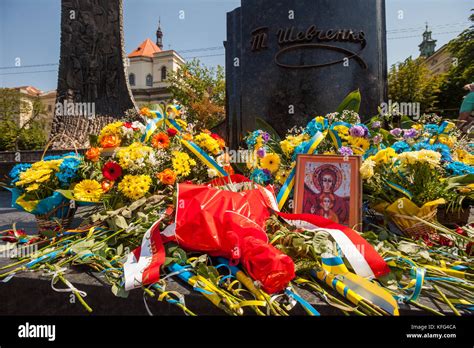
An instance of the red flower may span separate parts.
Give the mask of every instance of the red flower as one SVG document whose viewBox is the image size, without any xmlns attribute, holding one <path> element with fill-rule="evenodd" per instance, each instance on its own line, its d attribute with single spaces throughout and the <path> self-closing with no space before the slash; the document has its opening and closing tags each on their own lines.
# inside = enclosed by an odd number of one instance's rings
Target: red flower
<svg viewBox="0 0 474 348">
<path fill-rule="evenodd" d="M 104 178 L 110 181 L 116 181 L 122 174 L 122 169 L 120 165 L 114 162 L 110 161 L 103 166 L 102 171 Z"/>
<path fill-rule="evenodd" d="M 440 236 L 439 240 L 439 244 L 442 246 L 447 246 L 451 247 L 453 245 L 453 241 L 450 239 L 443 236 Z"/>
<path fill-rule="evenodd" d="M 457 227 L 455 231 L 457 231 L 455 232 L 461 235 L 466 236 L 467 236 L 467 232 L 462 228 L 461 227 Z"/>
<path fill-rule="evenodd" d="M 171 137 L 175 136 L 178 133 L 177 130 L 173 129 L 174 128 L 171 128 L 167 129 L 167 132 L 170 137 Z"/>
<path fill-rule="evenodd" d="M 133 128 L 132 125 L 132 123 L 130 122 L 124 122 L 124 127 L 128 128 L 130 128 L 128 129 Z"/>
</svg>

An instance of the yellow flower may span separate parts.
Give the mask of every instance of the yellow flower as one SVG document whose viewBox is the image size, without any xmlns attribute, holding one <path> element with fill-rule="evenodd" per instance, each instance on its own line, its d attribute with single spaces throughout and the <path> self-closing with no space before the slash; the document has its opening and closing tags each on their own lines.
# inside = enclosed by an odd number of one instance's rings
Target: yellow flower
<svg viewBox="0 0 474 348">
<path fill-rule="evenodd" d="M 429 150 L 422 150 L 418 151 L 412 151 L 406 152 L 399 154 L 397 158 L 403 164 L 401 165 L 420 163 L 428 163 L 432 167 L 438 166 L 440 162 L 441 158 L 441 154 L 435 151 Z"/>
<path fill-rule="evenodd" d="M 461 149 L 456 149 L 455 154 L 456 159 L 457 157 L 457 161 L 464 163 L 468 165 L 474 165 L 474 155 L 471 154 L 465 150 Z"/>
<path fill-rule="evenodd" d="M 196 161 L 190 157 L 187 153 L 175 151 L 173 151 L 172 156 L 173 154 L 172 163 L 174 172 L 179 176 L 184 176 L 182 177 L 188 176 L 191 172 L 191 167 L 195 166 L 196 165 Z"/>
<path fill-rule="evenodd" d="M 26 191 L 29 192 L 34 191 L 38 189 L 39 189 L 39 184 L 37 183 L 30 185 L 27 187 L 26 186 Z"/>
<path fill-rule="evenodd" d="M 280 144 L 282 150 L 285 155 L 289 157 L 293 152 L 295 147 L 293 145 L 290 141 L 285 139 L 286 140 L 281 141 Z"/>
<path fill-rule="evenodd" d="M 268 170 L 272 173 L 276 172 L 279 169 L 281 160 L 280 161 L 280 157 L 276 154 L 270 153 L 266 155 L 260 160 L 260 165 L 263 169 L 267 169 Z"/>
<path fill-rule="evenodd" d="M 41 183 L 46 181 L 50 179 L 51 177 L 52 170 L 50 169 L 34 169 L 33 166 L 29 168 L 24 172 L 20 173 L 19 178 L 21 179 L 20 180 L 16 182 L 16 186 L 23 186 L 34 183 Z"/>
<path fill-rule="evenodd" d="M 74 196 L 77 200 L 81 201 L 90 202 L 98 202 L 103 194 L 102 186 L 98 181 L 86 179 L 76 184 L 73 190 Z"/>
<path fill-rule="evenodd" d="M 121 138 L 122 132 L 123 122 L 115 122 L 105 126 L 100 132 L 99 135 L 98 140 L 99 144 L 105 136 L 115 136 L 119 138 Z"/>
<path fill-rule="evenodd" d="M 174 120 L 176 121 L 176 122 L 182 129 L 186 129 L 188 125 L 187 122 L 183 121 L 185 120 L 179 119 Z"/>
<path fill-rule="evenodd" d="M 342 125 L 338 125 L 332 128 L 337 132 L 339 136 L 347 136 L 349 133 L 349 128 L 346 126 Z"/>
<path fill-rule="evenodd" d="M 149 190 L 152 182 L 151 178 L 147 175 L 125 175 L 121 182 L 120 182 L 118 186 L 118 190 L 123 193 L 124 196 L 128 198 L 133 200 L 137 200 L 143 197 Z"/>
<path fill-rule="evenodd" d="M 125 169 L 136 169 L 140 168 L 140 165 L 143 164 L 145 159 L 153 153 L 153 149 L 138 142 L 134 142 L 129 146 L 121 149 L 117 152 L 117 156 L 120 166 Z"/>
<path fill-rule="evenodd" d="M 281 169 L 277 172 L 276 176 L 276 180 L 282 185 L 284 184 L 288 177 L 290 172 L 289 170 L 285 170 Z"/>
<path fill-rule="evenodd" d="M 410 128 L 413 128 L 417 130 L 417 131 L 421 131 L 423 129 L 423 125 L 419 124 L 415 124 Z"/>
<path fill-rule="evenodd" d="M 194 137 L 194 141 L 195 141 L 197 145 L 205 149 L 210 152 L 210 153 L 215 155 L 219 153 L 220 149 L 220 147 L 219 142 L 210 135 L 206 133 L 200 133 Z"/>
<path fill-rule="evenodd" d="M 448 136 L 444 134 L 442 134 L 438 136 L 438 141 L 443 144 L 451 148 L 455 145 L 456 141 L 456 138 L 453 136 Z"/>
<path fill-rule="evenodd" d="M 370 142 L 365 138 L 361 137 L 357 137 L 347 136 L 347 140 L 353 150 L 354 154 L 361 155 L 365 153 L 370 146 Z"/>
<path fill-rule="evenodd" d="M 372 160 L 369 158 L 363 162 L 360 168 L 360 173 L 362 177 L 362 179 L 370 179 L 374 174 L 374 167 L 376 166 L 376 162 Z"/>
</svg>

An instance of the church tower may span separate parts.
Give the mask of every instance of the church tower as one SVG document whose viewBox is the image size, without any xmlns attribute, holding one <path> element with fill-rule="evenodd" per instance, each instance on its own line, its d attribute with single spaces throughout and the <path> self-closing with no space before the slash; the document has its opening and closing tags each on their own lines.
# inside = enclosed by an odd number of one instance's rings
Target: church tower
<svg viewBox="0 0 474 348">
<path fill-rule="evenodd" d="M 159 18 L 159 23 L 158 28 L 156 32 L 156 36 L 157 40 L 156 41 L 156 45 L 161 49 L 163 49 L 163 33 L 161 29 L 161 21 Z"/>
<path fill-rule="evenodd" d="M 431 36 L 432 32 L 428 30 L 428 25 L 426 22 L 426 29 L 424 33 L 423 34 L 423 40 L 421 44 L 419 45 L 420 55 L 422 57 L 430 57 L 435 52 L 436 42 L 438 40 L 433 40 Z"/>
</svg>

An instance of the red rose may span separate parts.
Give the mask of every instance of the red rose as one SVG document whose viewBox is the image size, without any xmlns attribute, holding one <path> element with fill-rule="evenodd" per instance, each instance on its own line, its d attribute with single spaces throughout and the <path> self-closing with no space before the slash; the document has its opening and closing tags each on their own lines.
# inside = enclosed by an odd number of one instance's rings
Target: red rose
<svg viewBox="0 0 474 348">
<path fill-rule="evenodd" d="M 125 122 L 124 124 L 124 128 L 125 127 L 130 129 L 131 128 L 133 128 L 132 125 L 132 123 L 130 122 Z"/>
<path fill-rule="evenodd" d="M 167 131 L 168 135 L 172 137 L 176 135 L 178 133 L 177 130 L 173 129 L 174 128 L 171 128 L 167 129 Z"/>
<path fill-rule="evenodd" d="M 466 236 L 467 236 L 467 232 L 462 228 L 461 227 L 457 227 L 455 231 L 457 231 L 455 232 L 461 235 Z"/>
<path fill-rule="evenodd" d="M 122 174 L 122 169 L 120 165 L 114 162 L 110 161 L 103 166 L 102 171 L 104 178 L 110 181 L 116 181 Z"/>
</svg>

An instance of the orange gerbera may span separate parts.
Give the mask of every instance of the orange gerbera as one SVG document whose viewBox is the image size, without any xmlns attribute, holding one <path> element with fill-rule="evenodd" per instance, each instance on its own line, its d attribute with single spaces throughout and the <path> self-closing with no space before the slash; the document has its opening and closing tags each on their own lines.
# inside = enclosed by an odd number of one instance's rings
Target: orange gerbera
<svg viewBox="0 0 474 348">
<path fill-rule="evenodd" d="M 100 142 L 101 146 L 104 148 L 114 148 L 119 146 L 121 142 L 121 140 L 119 136 L 115 135 L 106 135 L 104 136 L 103 136 Z"/>
<path fill-rule="evenodd" d="M 86 153 L 86 158 L 91 161 L 93 162 L 97 162 L 99 160 L 100 156 L 100 152 L 101 152 L 100 148 L 94 147 L 89 148 Z"/>
<path fill-rule="evenodd" d="M 150 109 L 146 107 L 142 107 L 140 110 L 140 115 L 141 115 L 148 118 L 153 118 L 153 114 L 151 113 Z"/>
<path fill-rule="evenodd" d="M 188 133 L 183 133 L 182 138 L 183 136 L 183 139 L 188 141 L 193 140 L 193 138 L 192 134 Z"/>
<path fill-rule="evenodd" d="M 172 185 L 175 183 L 176 179 L 176 174 L 173 170 L 169 169 L 166 169 L 162 172 L 157 174 L 157 177 L 163 184 L 168 185 Z"/>
<path fill-rule="evenodd" d="M 156 148 L 160 149 L 164 149 L 168 147 L 170 142 L 169 138 L 167 134 L 163 132 L 161 132 L 153 136 L 151 142 L 153 147 Z"/>
</svg>

